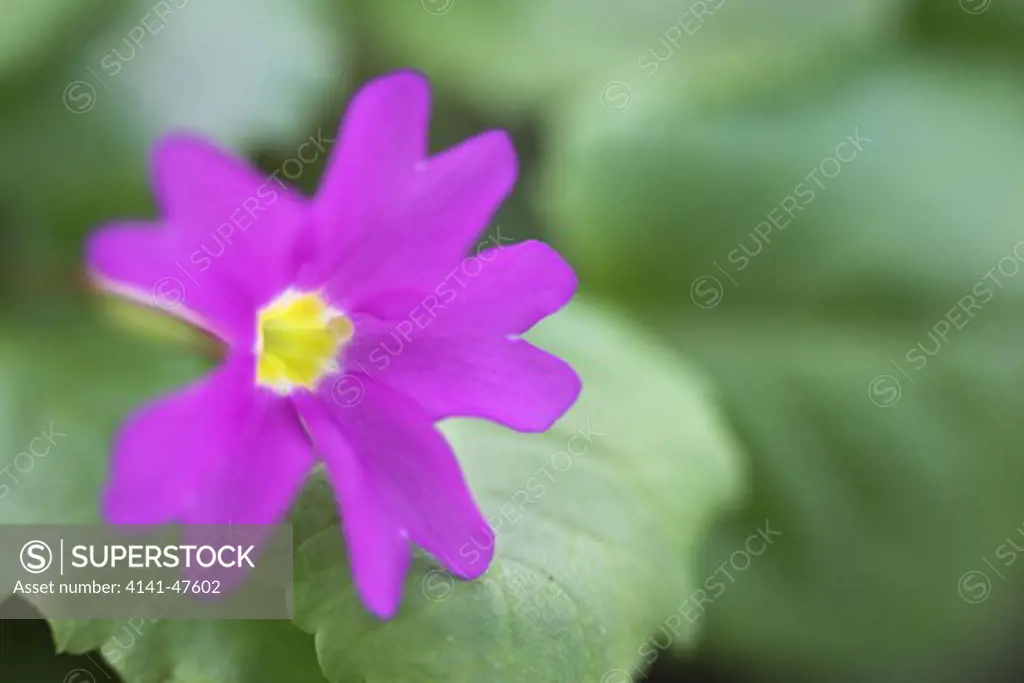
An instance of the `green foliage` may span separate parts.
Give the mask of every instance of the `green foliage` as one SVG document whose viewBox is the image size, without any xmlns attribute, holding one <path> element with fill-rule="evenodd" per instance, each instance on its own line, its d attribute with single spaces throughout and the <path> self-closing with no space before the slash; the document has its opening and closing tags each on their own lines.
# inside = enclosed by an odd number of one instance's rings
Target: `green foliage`
<svg viewBox="0 0 1024 683">
<path fill-rule="evenodd" d="M 738 107 L 694 111 L 670 105 L 629 110 L 618 118 L 595 112 L 588 125 L 559 131 L 562 144 L 548 170 L 550 220 L 587 281 L 604 293 L 629 300 L 713 375 L 754 462 L 755 491 L 747 515 L 723 528 L 710 558 L 735 545 L 756 521 L 769 517 L 787 537 L 714 608 L 710 644 L 730 653 L 794 662 L 808 659 L 848 670 L 900 658 L 905 662 L 933 658 L 1000 623 L 1016 607 L 1015 590 L 1024 575 L 1007 568 L 1002 597 L 978 605 L 958 591 L 958 580 L 970 570 L 985 570 L 997 585 L 1003 582 L 983 564 L 1019 525 L 1024 468 L 1018 441 L 1024 371 L 1019 342 L 1024 326 L 1024 239 L 1019 227 L 1024 208 L 1020 87 L 1001 70 L 909 60 L 853 74 L 827 92 L 790 90 Z"/>
<path fill-rule="evenodd" d="M 614 108 L 624 85 L 640 98 L 648 91 L 674 87 L 711 91 L 732 85 L 738 73 L 749 74 L 746 84 L 778 71 L 807 71 L 842 55 L 852 46 L 872 45 L 888 39 L 907 3 L 902 0 L 837 0 L 827 3 L 780 0 L 705 0 L 683 3 L 661 0 L 625 3 L 614 0 L 523 0 L 518 3 L 423 0 L 422 9 L 414 3 L 386 3 L 363 0 L 357 4 L 363 17 L 361 25 L 387 52 L 389 59 L 414 63 L 439 80 L 458 88 L 480 108 L 522 111 L 546 107 L 570 88 L 593 91 L 593 103 L 607 96 Z"/>
<path fill-rule="evenodd" d="M 296 528 L 296 623 L 316 640 L 285 623 L 59 622 L 54 626 L 58 646 L 76 652 L 97 648 L 129 683 L 215 681 L 246 683 L 280 680 L 302 666 L 314 672 L 317 659 L 331 683 L 377 680 L 600 681 L 607 670 L 637 667 L 642 643 L 695 588 L 695 551 L 711 520 L 736 498 L 741 484 L 740 462 L 703 385 L 671 355 L 630 328 L 630 322 L 579 303 L 532 332 L 535 342 L 568 359 L 582 375 L 588 388 L 574 409 L 546 435 L 519 435 L 485 424 L 459 420 L 446 426 L 481 504 L 498 532 L 498 556 L 489 574 L 477 582 L 458 582 L 421 557 L 408 580 L 403 608 L 396 619 L 384 625 L 370 616 L 352 591 L 333 499 L 326 484 L 315 476 L 291 515 Z M 169 378 L 195 374 L 200 369 L 169 347 L 118 339 L 117 334 L 84 321 L 72 328 L 47 327 L 36 336 L 22 331 L 5 336 L 7 404 L 19 412 L 8 415 L 8 443 L 19 444 L 52 422 L 62 435 L 52 453 L 39 460 L 0 504 L 0 523 L 94 521 L 97 495 L 104 477 L 110 435 L 127 408 L 172 383 Z M 61 340 L 71 338 L 82 346 L 73 359 L 62 353 Z M 692 646 L 696 630 L 689 624 L 673 645 Z M 79 357 L 91 360 L 86 367 L 69 368 Z"/>
<path fill-rule="evenodd" d="M 1024 3 L 1020 0 L 959 0 L 955 2 L 941 3 L 918 0 L 916 21 L 921 30 L 921 37 L 928 41 L 947 48 L 954 45 L 962 49 L 969 48 L 1016 57 L 1020 54 L 1019 32 L 1024 25 Z"/>
<path fill-rule="evenodd" d="M 75 23 L 84 21 L 95 8 L 88 0 L 8 0 L 4 9 L 4 20 L 0 28 L 0 82 L 18 78 L 26 67 L 45 57 L 60 39 L 66 39 Z"/>
</svg>

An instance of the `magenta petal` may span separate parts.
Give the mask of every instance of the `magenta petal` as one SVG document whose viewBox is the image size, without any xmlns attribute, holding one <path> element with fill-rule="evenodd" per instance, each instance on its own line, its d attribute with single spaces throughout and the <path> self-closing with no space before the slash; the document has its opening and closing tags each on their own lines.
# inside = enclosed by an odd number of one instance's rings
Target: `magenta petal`
<svg viewBox="0 0 1024 683">
<path fill-rule="evenodd" d="M 517 171 L 514 148 L 505 132 L 492 131 L 473 138 L 427 161 L 379 212 L 368 220 L 359 240 L 340 259 L 319 261 L 314 277 L 321 276 L 332 299 L 348 310 L 358 310 L 362 302 L 392 290 L 428 291 L 438 286 L 459 264 L 514 185 Z"/>
<path fill-rule="evenodd" d="M 330 381 L 326 383 L 321 393 L 323 403 L 383 502 L 407 532 L 412 541 L 432 554 L 451 572 L 461 577 L 471 579 L 485 572 L 494 554 L 493 533 L 473 499 L 456 457 L 441 433 L 432 425 L 429 417 L 415 402 L 370 381 L 364 388 L 361 400 L 353 406 L 340 405 L 333 400 Z"/>
<path fill-rule="evenodd" d="M 473 335 L 490 332 L 502 334 L 521 334 L 568 303 L 577 289 L 577 278 L 568 263 L 550 246 L 535 240 L 488 250 L 463 260 L 462 265 L 444 285 L 425 292 L 393 292 L 365 304 L 364 311 L 380 319 L 409 320 L 419 327 L 429 327 L 431 334 L 452 335 L 462 333 Z"/>
<path fill-rule="evenodd" d="M 317 398 L 309 395 L 298 395 L 295 402 L 326 466 L 327 473 L 334 486 L 339 503 L 354 583 L 367 606 L 381 618 L 390 618 L 397 611 L 410 558 L 409 542 L 393 511 L 386 506 L 369 474 L 369 470 L 357 458 L 327 411 Z"/>
<path fill-rule="evenodd" d="M 201 139 L 187 136 L 173 136 L 163 139 L 154 151 L 152 159 L 154 182 L 167 225 L 179 241 L 179 252 L 184 256 L 182 266 L 203 286 L 219 288 L 240 288 L 253 304 L 261 304 L 290 286 L 298 268 L 297 254 L 305 249 L 305 212 L 300 198 L 277 175 L 261 175 L 248 165 Z"/>
<path fill-rule="evenodd" d="M 204 481 L 234 452 L 239 432 L 246 424 L 252 410 L 251 359 L 236 356 L 210 375 L 187 387 L 146 405 L 128 420 L 115 441 L 110 476 L 103 500 L 103 516 L 111 524 L 155 524 L 180 521 L 187 510 L 198 503 Z"/>
<path fill-rule="evenodd" d="M 265 525 L 281 523 L 289 506 L 301 488 L 314 463 L 312 444 L 303 429 L 294 406 L 290 400 L 274 394 L 251 389 L 253 393 L 253 406 L 244 425 L 237 426 L 235 443 L 219 460 L 218 465 L 205 482 L 200 498 L 189 509 L 184 521 L 189 524 L 222 524 Z"/>
<path fill-rule="evenodd" d="M 125 222 L 104 226 L 91 235 L 86 246 L 86 260 L 89 273 L 105 289 L 144 305 L 159 307 L 228 341 L 246 345 L 253 335 L 251 313 L 242 301 L 233 296 L 233 292 L 212 286 L 203 287 L 178 265 L 184 255 L 178 253 L 175 237 L 167 229 L 150 224 Z"/>
<path fill-rule="evenodd" d="M 426 157 L 430 98 L 429 85 L 425 77 L 415 72 L 401 72 L 379 78 L 365 85 L 356 93 L 343 120 L 336 145 L 322 178 L 314 204 L 319 245 L 335 255 L 348 252 L 370 226 L 374 215 L 384 210 L 393 199 L 395 188 L 408 180 L 415 167 Z"/>
<path fill-rule="evenodd" d="M 413 399 L 429 412 L 432 421 L 453 417 L 476 417 L 494 421 L 521 432 L 544 432 L 570 408 L 582 389 L 580 379 L 567 363 L 523 340 L 499 337 L 435 336 L 431 328 L 421 332 L 406 321 L 397 324 L 376 324 L 373 331 L 365 331 L 371 325 L 363 323 L 364 331 L 356 339 L 347 358 L 354 367 L 361 367 L 376 380 Z"/>
</svg>

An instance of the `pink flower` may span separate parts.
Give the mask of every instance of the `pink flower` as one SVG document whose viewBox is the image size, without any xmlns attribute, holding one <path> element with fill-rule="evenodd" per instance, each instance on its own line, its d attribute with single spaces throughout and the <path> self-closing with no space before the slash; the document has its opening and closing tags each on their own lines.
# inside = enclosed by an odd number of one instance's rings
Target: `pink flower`
<svg viewBox="0 0 1024 683">
<path fill-rule="evenodd" d="M 217 336 L 228 347 L 223 365 L 200 381 L 140 408 L 117 437 L 102 512 L 111 524 L 271 524 L 280 522 L 316 461 L 321 460 L 336 490 L 355 584 L 368 608 L 385 619 L 396 612 L 413 542 L 433 555 L 452 573 L 469 580 L 485 572 L 493 556 L 494 536 L 470 494 L 457 460 L 435 423 L 451 416 L 479 417 L 525 432 L 543 432 L 571 406 L 580 391 L 580 380 L 569 366 L 518 336 L 567 303 L 577 287 L 572 269 L 548 246 L 532 241 L 467 254 L 515 183 L 515 149 L 505 132 L 489 131 L 435 156 L 427 156 L 429 86 L 419 73 L 396 73 L 366 84 L 351 104 L 316 196 L 309 200 L 200 139 L 180 135 L 163 141 L 153 153 L 152 177 L 163 218 L 157 222 L 121 222 L 101 228 L 88 242 L 89 271 L 103 287 L 148 304 L 159 304 Z M 311 159 L 316 150 L 306 146 L 298 158 Z"/>
</svg>

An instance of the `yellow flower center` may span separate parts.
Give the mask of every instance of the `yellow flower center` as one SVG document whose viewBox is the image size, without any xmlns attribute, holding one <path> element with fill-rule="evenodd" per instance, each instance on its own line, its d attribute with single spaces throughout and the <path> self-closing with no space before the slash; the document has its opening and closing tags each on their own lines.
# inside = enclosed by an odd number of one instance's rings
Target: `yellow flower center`
<svg viewBox="0 0 1024 683">
<path fill-rule="evenodd" d="M 279 393 L 286 394 L 297 388 L 313 390 L 324 376 L 338 370 L 337 357 L 344 344 L 351 339 L 354 329 L 350 320 L 340 312 L 330 307 L 318 293 L 300 292 L 288 290 L 258 312 L 256 349 L 257 359 L 256 382 Z"/>
</svg>

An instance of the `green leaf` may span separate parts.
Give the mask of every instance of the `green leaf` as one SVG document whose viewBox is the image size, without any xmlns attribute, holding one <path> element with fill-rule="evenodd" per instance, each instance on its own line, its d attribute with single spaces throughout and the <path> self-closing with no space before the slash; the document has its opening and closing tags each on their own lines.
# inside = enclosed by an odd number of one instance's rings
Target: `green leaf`
<svg viewBox="0 0 1024 683">
<path fill-rule="evenodd" d="M 915 25 L 925 37 L 946 49 L 970 47 L 987 52 L 1001 52 L 1014 58 L 1019 58 L 1020 50 L 1019 34 L 1024 25 L 1024 0 L 958 0 L 958 2 L 940 3 L 918 0 L 915 16 Z"/>
<path fill-rule="evenodd" d="M 104 659 L 129 683 L 272 683 L 285 680 L 306 683 L 319 683 L 325 681 L 313 653 L 313 640 L 288 622 L 274 621 L 165 621 L 146 619 L 135 619 L 123 622 L 56 622 L 52 624 L 58 650 L 83 653 L 97 646 Z"/>
<path fill-rule="evenodd" d="M 299 519 L 320 519 L 298 530 L 296 621 L 316 636 L 319 656 L 330 681 L 599 681 L 610 670 L 636 667 L 641 645 L 695 588 L 693 556 L 708 521 L 736 496 L 741 478 L 736 453 L 711 407 L 706 387 L 623 320 L 577 303 L 540 326 L 531 336 L 535 343 L 569 361 L 583 377 L 585 389 L 577 405 L 547 434 L 523 435 L 481 422 L 457 421 L 446 426 L 473 490 L 497 533 L 497 557 L 490 571 L 477 582 L 457 582 L 424 557 L 416 561 L 398 617 L 385 624 L 375 621 L 357 601 L 342 557 L 341 534 L 329 511 L 334 508 L 324 482 L 313 482 Z M 689 625 L 675 645 L 690 646 L 696 630 Z"/>
<path fill-rule="evenodd" d="M 934 321 L 867 325 L 860 321 L 821 323 L 768 310 L 718 317 L 714 323 L 686 322 L 667 329 L 686 352 L 704 362 L 728 395 L 727 405 L 755 461 L 755 494 L 748 512 L 722 529 L 709 555 L 718 558 L 741 541 L 752 525 L 767 517 L 787 536 L 711 608 L 709 645 L 725 656 L 778 658 L 855 669 L 867 666 L 925 666 L 942 670 L 945 656 L 1009 626 L 1019 610 L 1014 596 L 1024 582 L 1012 545 L 1022 547 L 1019 492 L 1024 481 L 1018 434 L 1024 404 L 1018 389 L 1024 381 L 1024 360 L 1013 340 L 1024 334 L 1024 325 L 1005 321 L 996 311 L 983 312 L 961 331 L 954 330 L 947 344 L 920 369 L 907 362 L 906 355 L 917 348 L 936 349 Z M 936 670 L 922 676 L 934 681 Z"/>
<path fill-rule="evenodd" d="M 941 314 L 961 296 L 966 283 L 984 274 L 1014 246 L 1024 197 L 1018 190 L 1024 166 L 1015 146 L 1024 141 L 1015 110 L 1024 104 L 1024 89 L 1002 72 L 974 62 L 969 69 L 935 67 L 914 59 L 799 89 L 791 88 L 735 106 L 690 108 L 678 102 L 630 110 L 618 117 L 596 114 L 554 131 L 557 145 L 544 182 L 551 226 L 577 263 L 585 282 L 612 295 L 679 302 L 691 313 L 689 288 L 700 275 L 717 279 L 723 306 L 766 305 L 781 300 L 819 309 L 826 305 L 856 305 L 870 312 L 907 303 L 929 317 Z M 782 206 L 791 197 L 798 204 L 790 216 Z M 971 134 L 950 136 L 961 128 Z"/>
<path fill-rule="evenodd" d="M 18 71 L 31 67 L 46 57 L 49 50 L 57 46 L 59 39 L 67 36 L 69 30 L 81 24 L 87 14 L 96 12 L 94 5 L 86 0 L 10 0 L 5 5 L 4 20 L 0 27 L 0 82 L 19 75 Z"/>
<path fill-rule="evenodd" d="M 616 109 L 625 93 L 641 98 L 651 91 L 685 86 L 689 97 L 704 89 L 718 89 L 742 72 L 745 84 L 756 83 L 767 75 L 819 66 L 822 59 L 846 55 L 852 46 L 872 44 L 890 34 L 907 3 L 878 0 L 845 0 L 823 3 L 808 1 L 703 0 L 682 4 L 668 0 L 626 3 L 615 0 L 525 0 L 515 3 L 424 0 L 419 3 L 385 3 L 362 1 L 362 28 L 393 61 L 415 65 L 472 98 L 478 107 L 525 109 L 559 99 L 566 89 L 585 89 L 594 107 Z"/>
<path fill-rule="evenodd" d="M 368 680 L 600 681 L 608 670 L 640 667 L 644 642 L 693 590 L 696 551 L 710 521 L 739 495 L 742 478 L 734 445 L 721 425 L 706 387 L 684 366 L 623 319 L 577 303 L 531 333 L 535 342 L 574 363 L 587 386 L 576 407 L 546 435 L 523 435 L 469 420 L 445 425 L 476 494 L 498 532 L 498 559 L 482 581 L 458 583 L 421 556 L 414 564 L 399 617 L 385 625 L 369 615 L 352 590 L 332 492 L 316 474 L 291 515 L 296 531 L 296 621 L 309 635 L 288 624 L 241 622 L 53 622 L 55 637 L 60 648 L 77 653 L 98 648 L 130 683 L 255 683 L 284 680 L 318 680 L 320 666 L 331 683 Z M 194 378 L 204 367 L 170 348 L 115 335 L 84 319 L 70 326 L 69 311 L 53 310 L 49 319 L 4 328 L 0 343 L 4 393 L 2 434 L 12 444 L 27 443 L 34 431 L 53 424 L 62 437 L 0 502 L 0 523 L 96 521 L 96 500 L 105 475 L 109 437 L 133 404 Z M 691 645 L 697 626 L 679 624 L 673 646 Z M 67 339 L 75 339 L 75 353 L 67 353 Z"/>
<path fill-rule="evenodd" d="M 1022 218 L 1024 214 L 1024 137 L 1019 126 L 1022 89 L 999 69 L 908 60 L 851 75 L 835 83 L 719 108 L 652 107 L 558 131 L 563 142 L 549 168 L 548 210 L 585 282 L 645 309 L 664 335 L 705 367 L 725 393 L 725 405 L 754 460 L 754 500 L 742 518 L 721 528 L 709 557 L 718 560 L 753 524 L 768 517 L 786 537 L 711 608 L 709 643 L 726 656 L 855 668 L 934 663 L 999 626 L 1016 605 L 1009 599 L 982 600 L 979 576 L 959 591 L 958 583 L 969 571 L 987 571 L 992 591 L 1008 597 L 1024 578 L 995 554 L 1018 530 L 1024 469 L 1019 443 L 1024 363 L 1019 342 L 1024 326 Z M 867 141 L 858 152 L 847 144 L 839 153 L 849 161 L 820 168 L 857 130 Z M 823 188 L 807 177 L 817 168 Z"/>
</svg>

